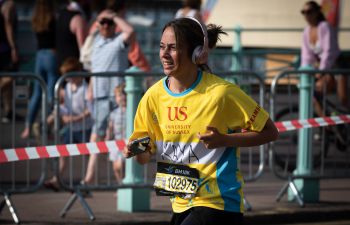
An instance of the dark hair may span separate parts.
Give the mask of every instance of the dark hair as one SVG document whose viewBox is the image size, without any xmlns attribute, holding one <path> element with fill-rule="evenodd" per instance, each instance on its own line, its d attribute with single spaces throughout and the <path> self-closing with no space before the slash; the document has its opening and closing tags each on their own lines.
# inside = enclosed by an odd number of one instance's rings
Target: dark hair
<svg viewBox="0 0 350 225">
<path fill-rule="evenodd" d="M 171 21 L 166 24 L 163 29 L 162 34 L 167 27 L 172 27 L 175 33 L 176 45 L 177 49 L 186 49 L 189 57 L 191 58 L 193 52 L 196 47 L 203 44 L 204 39 L 204 35 L 202 30 L 198 23 L 191 19 L 187 18 L 180 18 Z M 221 26 L 216 25 L 212 24 L 207 25 L 208 41 L 208 48 L 213 49 L 218 41 L 221 41 L 220 36 L 222 34 L 228 35 L 223 31 Z"/>
<path fill-rule="evenodd" d="M 107 5 L 106 3 L 107 7 L 106 8 L 111 10 L 117 13 L 124 9 L 125 9 L 126 5 L 126 0 L 107 0 Z"/>
<path fill-rule="evenodd" d="M 122 84 L 117 85 L 114 90 L 115 95 L 116 93 L 126 95 L 126 93 L 125 89 L 126 85 L 125 83 L 120 83 Z"/>
<path fill-rule="evenodd" d="M 317 23 L 319 23 L 326 20 L 326 19 L 322 11 L 322 8 L 321 7 L 317 2 L 313 1 L 309 1 L 305 3 L 305 4 L 309 6 L 311 10 L 316 12 L 317 14 Z"/>
<path fill-rule="evenodd" d="M 36 0 L 33 13 L 32 20 L 32 27 L 35 32 L 39 32 L 48 31 L 50 27 L 50 23 L 54 20 L 55 20 L 55 13 L 53 1 L 49 0 Z"/>
<path fill-rule="evenodd" d="M 63 63 L 60 67 L 60 71 L 62 75 L 66 73 L 71 72 L 81 71 L 83 70 L 83 66 L 82 65 L 77 58 L 73 57 L 67 57 L 69 58 L 65 59 Z"/>
<path fill-rule="evenodd" d="M 183 6 L 186 7 L 191 7 L 189 8 L 200 10 L 201 6 L 201 2 L 202 4 L 201 0 L 183 0 Z"/>
</svg>

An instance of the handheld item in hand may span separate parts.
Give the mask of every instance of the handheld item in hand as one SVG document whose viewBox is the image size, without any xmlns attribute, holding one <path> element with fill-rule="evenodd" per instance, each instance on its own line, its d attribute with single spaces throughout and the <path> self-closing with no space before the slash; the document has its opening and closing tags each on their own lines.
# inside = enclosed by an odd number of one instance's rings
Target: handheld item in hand
<svg viewBox="0 0 350 225">
<path fill-rule="evenodd" d="M 148 137 L 144 137 L 142 138 L 136 139 L 132 141 L 131 142 L 130 147 L 131 145 L 131 152 L 135 155 L 145 152 L 149 144 L 150 140 L 150 138 Z"/>
</svg>

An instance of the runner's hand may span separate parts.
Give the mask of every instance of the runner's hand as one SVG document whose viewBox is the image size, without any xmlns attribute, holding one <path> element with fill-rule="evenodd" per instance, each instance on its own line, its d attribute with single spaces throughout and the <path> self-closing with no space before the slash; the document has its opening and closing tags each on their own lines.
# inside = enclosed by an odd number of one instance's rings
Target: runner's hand
<svg viewBox="0 0 350 225">
<path fill-rule="evenodd" d="M 211 149 L 221 147 L 223 147 L 225 142 L 224 141 L 224 135 L 219 132 L 216 127 L 207 126 L 207 132 L 203 134 L 198 133 L 197 135 L 201 142 L 203 142 L 206 147 L 206 148 Z"/>
<path fill-rule="evenodd" d="M 125 145 L 123 152 L 123 156 L 126 158 L 130 158 L 134 156 L 134 155 L 131 150 L 131 146 L 130 141 L 127 145 L 126 147 Z"/>
<path fill-rule="evenodd" d="M 131 146 L 131 141 L 129 141 L 129 142 L 125 148 L 124 148 L 123 152 L 123 156 L 126 158 L 130 158 L 135 156 L 136 155 L 145 155 L 145 153 L 149 154 L 151 152 L 148 152 L 152 149 L 151 148 L 150 146 L 147 146 L 144 152 L 139 154 L 136 154 L 132 151 Z"/>
</svg>

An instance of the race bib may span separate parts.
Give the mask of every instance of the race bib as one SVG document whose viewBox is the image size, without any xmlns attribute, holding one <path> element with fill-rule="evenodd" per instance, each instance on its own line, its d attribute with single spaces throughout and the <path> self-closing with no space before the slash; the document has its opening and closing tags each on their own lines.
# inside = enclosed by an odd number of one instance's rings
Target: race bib
<svg viewBox="0 0 350 225">
<path fill-rule="evenodd" d="M 178 196 L 186 199 L 194 197 L 198 189 L 199 172 L 195 169 L 184 165 L 171 164 L 162 162 L 157 162 L 157 171 L 154 184 L 154 187 L 157 195 L 168 196 Z"/>
</svg>

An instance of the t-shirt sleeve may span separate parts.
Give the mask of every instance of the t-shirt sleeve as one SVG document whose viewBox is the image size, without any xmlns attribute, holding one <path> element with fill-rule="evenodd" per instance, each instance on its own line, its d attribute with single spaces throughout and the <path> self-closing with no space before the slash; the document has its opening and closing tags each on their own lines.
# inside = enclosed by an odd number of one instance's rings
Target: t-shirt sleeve
<svg viewBox="0 0 350 225">
<path fill-rule="evenodd" d="M 129 140 L 132 140 L 140 138 L 147 136 L 151 139 L 150 143 L 151 149 L 151 153 L 154 154 L 156 150 L 155 143 L 155 136 L 156 138 L 154 131 L 156 129 L 153 124 L 154 122 L 154 118 L 152 117 L 153 113 L 152 113 L 150 108 L 149 105 L 148 97 L 144 96 L 141 100 L 138 106 L 135 117 L 134 122 L 134 130 L 132 134 L 129 138 Z"/>
<path fill-rule="evenodd" d="M 336 40 L 334 40 L 333 35 L 334 37 L 333 31 L 330 26 L 327 22 L 324 22 L 319 25 L 319 38 L 322 51 L 320 55 L 320 62 L 319 69 L 322 70 L 331 69 L 337 56 L 337 44 L 335 44 Z"/>
<path fill-rule="evenodd" d="M 236 85 L 231 85 L 227 90 L 227 91 L 223 98 L 223 114 L 225 119 L 227 123 L 228 128 L 232 130 L 243 129 L 253 131 L 260 131 L 264 128 L 265 124 L 269 117 L 269 114 L 256 102 Z"/>
<path fill-rule="evenodd" d="M 122 33 L 119 33 L 116 39 L 118 40 L 113 43 L 119 48 L 122 49 L 126 49 L 128 47 L 124 42 L 123 36 Z"/>
</svg>

